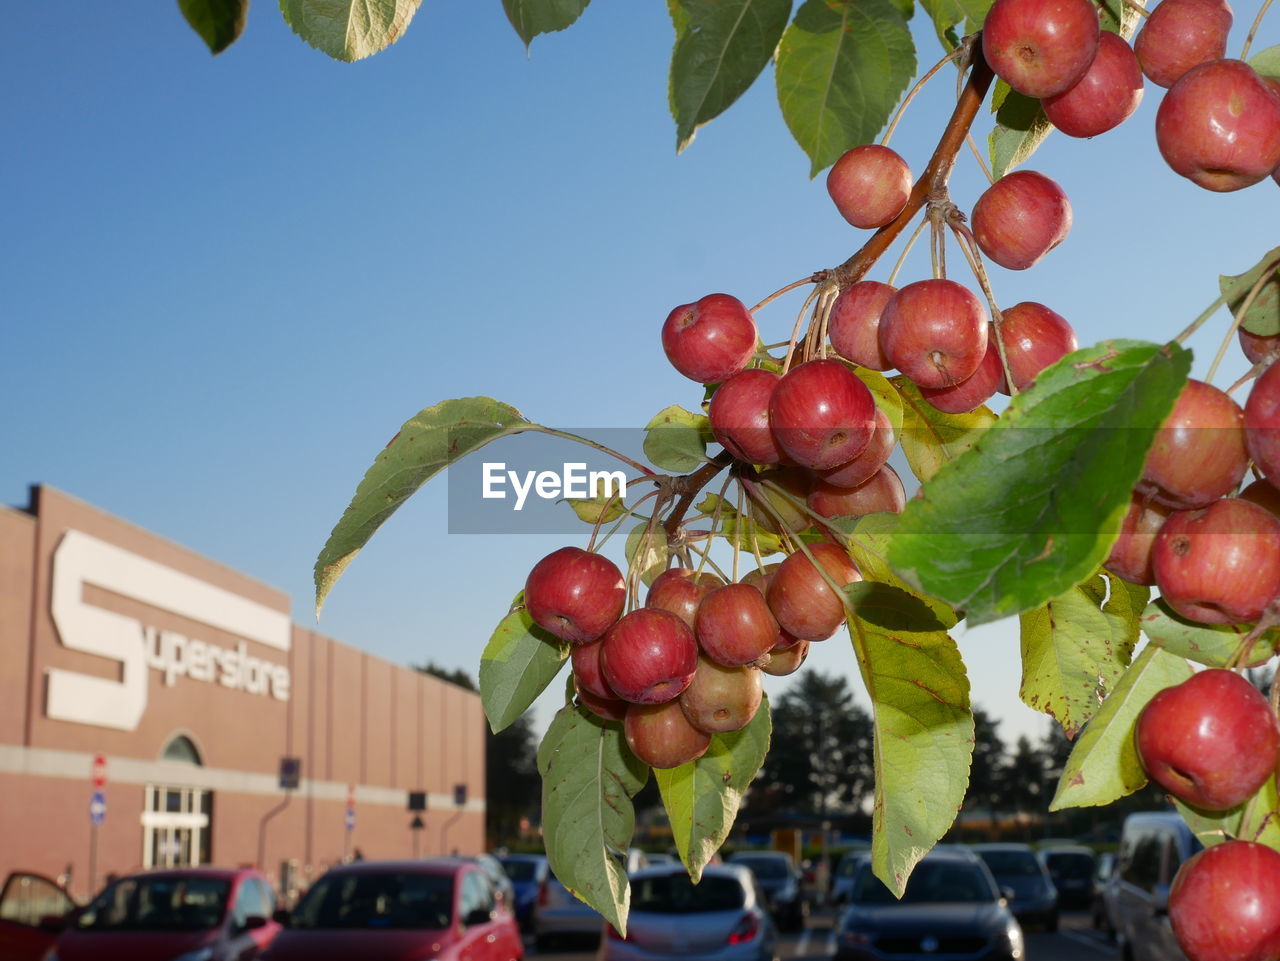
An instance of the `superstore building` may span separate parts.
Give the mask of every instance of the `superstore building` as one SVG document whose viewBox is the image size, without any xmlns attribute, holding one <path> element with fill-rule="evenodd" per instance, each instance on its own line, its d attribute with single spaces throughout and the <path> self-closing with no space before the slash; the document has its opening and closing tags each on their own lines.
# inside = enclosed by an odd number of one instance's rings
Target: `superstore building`
<svg viewBox="0 0 1280 961">
<path fill-rule="evenodd" d="M 379 658 L 292 623 L 287 595 L 43 485 L 25 509 L 0 508 L 0 879 L 15 869 L 70 876 L 72 892 L 84 896 L 107 875 L 146 867 L 191 864 L 260 864 L 283 889 L 305 884 L 327 866 L 357 852 L 368 858 L 480 852 L 484 838 L 484 720 L 478 696 L 465 689 Z"/>
</svg>

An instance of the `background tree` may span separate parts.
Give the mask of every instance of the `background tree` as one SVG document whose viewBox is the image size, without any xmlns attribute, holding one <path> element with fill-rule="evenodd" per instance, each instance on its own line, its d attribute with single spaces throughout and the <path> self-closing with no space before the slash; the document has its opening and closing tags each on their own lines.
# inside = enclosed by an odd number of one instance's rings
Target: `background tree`
<svg viewBox="0 0 1280 961">
<path fill-rule="evenodd" d="M 999 722 L 983 709 L 975 706 L 973 711 L 975 727 L 973 760 L 970 775 L 969 788 L 965 803 L 967 809 L 984 809 L 990 812 L 993 829 L 998 827 L 998 813 L 1002 808 L 1004 784 L 1004 771 L 1007 765 L 1007 747 L 999 735 Z"/>
</svg>

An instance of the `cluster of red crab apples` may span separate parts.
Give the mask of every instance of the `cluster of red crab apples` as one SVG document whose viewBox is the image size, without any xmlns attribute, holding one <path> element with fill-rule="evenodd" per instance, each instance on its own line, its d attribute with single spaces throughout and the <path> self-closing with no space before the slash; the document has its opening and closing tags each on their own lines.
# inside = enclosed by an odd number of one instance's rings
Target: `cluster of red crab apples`
<svg viewBox="0 0 1280 961">
<path fill-rule="evenodd" d="M 753 572 L 737 583 L 727 584 L 716 574 L 681 568 L 666 569 L 651 583 L 644 606 L 623 614 L 626 592 L 622 574 L 608 558 L 573 547 L 560 548 L 538 562 L 528 576 L 523 597 L 527 611 L 537 625 L 572 644 L 573 677 L 579 702 L 601 718 L 622 721 L 627 742 L 635 756 L 655 768 L 672 768 L 700 757 L 709 747 L 711 735 L 739 730 L 752 720 L 762 701 L 762 672 L 780 676 L 796 671 L 806 657 L 809 643 L 830 637 L 845 620 L 844 604 L 829 579 L 840 587 L 861 578 L 846 553 L 833 544 L 817 544 L 776 564 Z M 824 567 L 826 577 L 813 564 L 814 559 Z"/>
</svg>

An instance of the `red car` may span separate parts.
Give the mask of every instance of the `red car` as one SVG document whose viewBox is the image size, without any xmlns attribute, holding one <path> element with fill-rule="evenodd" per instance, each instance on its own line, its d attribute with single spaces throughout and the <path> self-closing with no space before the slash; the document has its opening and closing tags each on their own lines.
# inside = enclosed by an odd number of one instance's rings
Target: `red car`
<svg viewBox="0 0 1280 961">
<path fill-rule="evenodd" d="M 317 881 L 287 919 L 288 923 L 264 958 L 268 961 L 521 961 L 524 947 L 512 912 L 497 898 L 488 876 L 476 862 L 452 857 L 414 861 L 357 862 L 331 870 Z"/>
<path fill-rule="evenodd" d="M 81 910 L 47 955 L 44 961 L 256 961 L 281 928 L 272 918 L 276 900 L 267 879 L 256 870 L 201 867 L 150 871 L 124 877 L 111 883 L 88 906 Z"/>
</svg>

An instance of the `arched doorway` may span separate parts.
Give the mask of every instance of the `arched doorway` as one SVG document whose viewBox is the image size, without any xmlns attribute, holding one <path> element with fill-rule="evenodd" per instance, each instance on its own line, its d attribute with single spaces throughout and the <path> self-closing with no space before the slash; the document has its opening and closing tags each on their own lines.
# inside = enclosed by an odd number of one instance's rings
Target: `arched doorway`
<svg viewBox="0 0 1280 961">
<path fill-rule="evenodd" d="M 148 867 L 192 866 L 207 863 L 211 860 L 211 821 L 213 797 L 212 791 L 194 785 L 196 778 L 181 777 L 181 771 L 175 770 L 172 782 L 146 785 L 142 821 L 144 832 L 143 866 Z M 177 734 L 170 738 L 162 751 L 160 760 L 168 764 L 202 766 L 202 759 L 194 742 L 187 735 Z"/>
</svg>

